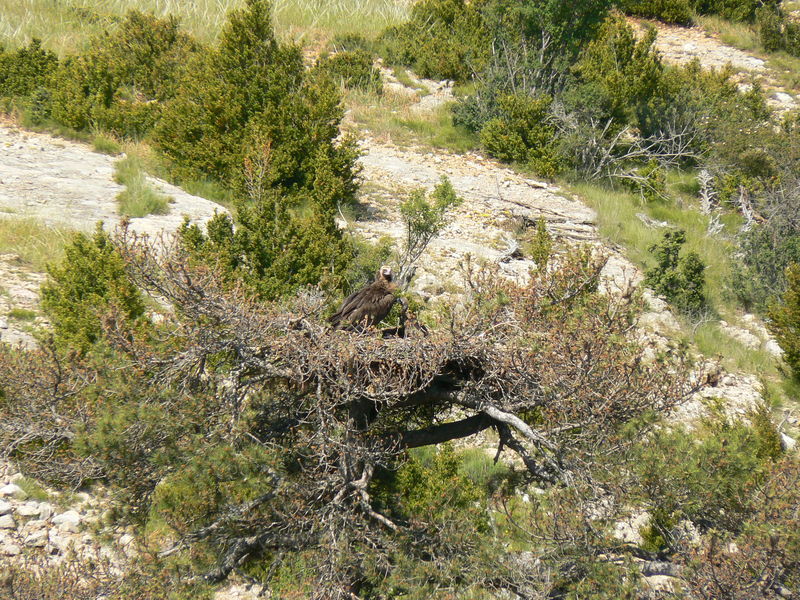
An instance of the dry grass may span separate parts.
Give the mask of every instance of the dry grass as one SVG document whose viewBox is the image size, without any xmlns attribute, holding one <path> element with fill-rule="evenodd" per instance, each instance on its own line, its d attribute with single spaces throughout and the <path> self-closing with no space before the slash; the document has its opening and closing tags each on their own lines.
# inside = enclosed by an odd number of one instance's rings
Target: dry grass
<svg viewBox="0 0 800 600">
<path fill-rule="evenodd" d="M 31 37 L 41 38 L 46 46 L 63 56 L 84 49 L 91 37 L 114 27 L 122 15 L 134 9 L 164 17 L 171 14 L 179 17 L 184 27 L 201 41 L 212 42 L 216 39 L 229 11 L 243 5 L 242 0 L 0 0 L 0 42 L 11 48 L 26 44 Z M 401 22 L 407 18 L 410 8 L 411 0 L 273 0 L 275 26 L 280 36 L 309 43 L 328 39 L 339 34 L 357 33 L 367 36 L 375 35 L 387 26 Z"/>
<path fill-rule="evenodd" d="M 408 146 L 443 149 L 458 153 L 466 152 L 477 148 L 478 142 L 477 137 L 465 129 L 454 125 L 449 104 L 443 104 L 431 110 L 416 110 L 415 107 L 419 101 L 419 96 L 412 91 L 408 93 L 386 89 L 382 95 L 354 90 L 345 92 L 345 104 L 349 110 L 345 126 L 350 129 L 361 132 L 382 142 Z"/>
<path fill-rule="evenodd" d="M 44 272 L 47 264 L 61 259 L 65 246 L 68 242 L 72 233 L 69 229 L 51 226 L 33 218 L 23 218 L 0 215 L 0 253 L 7 254 L 16 254 L 24 264 L 39 272 Z"/>
</svg>

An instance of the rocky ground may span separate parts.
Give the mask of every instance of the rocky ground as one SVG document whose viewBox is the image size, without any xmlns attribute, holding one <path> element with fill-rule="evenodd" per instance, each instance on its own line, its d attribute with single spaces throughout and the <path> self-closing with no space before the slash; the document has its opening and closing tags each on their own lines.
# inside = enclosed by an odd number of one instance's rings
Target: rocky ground
<svg viewBox="0 0 800 600">
<path fill-rule="evenodd" d="M 605 273 L 609 290 L 624 289 L 642 279 L 639 271 L 618 249 L 607 246 L 598 234 L 594 211 L 553 185 L 524 176 L 478 154 L 459 155 L 416 148 L 400 148 L 366 137 L 361 140 L 364 182 L 358 219 L 341 225 L 373 240 L 387 235 L 400 242 L 403 232 L 397 206 L 415 188 L 431 189 L 446 175 L 464 201 L 441 236 L 434 241 L 420 265 L 412 288 L 423 300 L 435 302 L 456 294 L 461 282 L 458 268 L 467 258 L 495 263 L 511 277 L 524 278 L 532 263 L 514 252 L 520 233 L 542 216 L 555 240 L 566 243 L 590 243 L 610 256 Z M 115 197 L 122 188 L 112 180 L 114 158 L 93 152 L 87 146 L 5 125 L 0 126 L 0 208 L 8 219 L 31 215 L 45 222 L 88 231 L 99 219 L 111 224 L 117 221 Z M 89 533 L 101 515 L 90 499 L 76 496 L 75 502 L 57 506 L 49 500 L 30 500 L 16 483 L 21 476 L 9 465 L 0 465 L 0 561 L 14 558 L 26 547 L 41 548 L 56 561 L 70 545 L 121 563 L 132 549 L 129 532 L 114 532 L 111 546 L 97 546 Z M 763 61 L 727 47 L 698 30 L 659 26 L 658 46 L 668 61 L 682 62 L 697 57 L 704 66 L 719 67 L 730 62 L 737 68 L 766 78 L 770 77 Z M 44 276 L 26 269 L 12 256 L 0 254 L 0 334 L 4 341 L 32 342 L 26 329 L 38 322 L 21 323 L 11 315 L 13 308 L 36 311 L 38 289 Z M 695 420 L 704 411 L 704 397 L 725 397 L 731 414 L 741 415 L 761 401 L 761 384 L 752 374 L 719 372 L 717 382 L 680 410 L 680 420 Z M 185 215 L 202 222 L 222 207 L 162 182 L 155 183 L 175 199 L 169 215 L 132 220 L 134 230 L 151 234 L 175 230 Z M 414 99 L 418 111 L 432 110 L 453 97 L 449 83 L 420 80 L 412 89 L 386 71 L 387 86 Z M 664 301 L 650 296 L 650 308 L 640 323 L 653 343 L 667 345 L 680 328 Z M 746 315 L 738 323 L 721 325 L 730 336 L 744 344 L 778 353 L 759 319 Z M 219 593 L 218 600 L 254 599 L 261 589 L 237 584 Z M 784 93 L 789 99 L 776 99 L 786 108 L 796 102 L 789 94 L 776 88 L 773 94 Z M 785 435 L 786 447 L 795 442 Z"/>
<path fill-rule="evenodd" d="M 697 59 L 704 68 L 720 70 L 730 66 L 735 72 L 735 78 L 743 89 L 757 81 L 766 92 L 768 105 L 779 115 L 800 107 L 794 90 L 785 89 L 776 76 L 769 68 L 765 60 L 724 44 L 716 36 L 700 27 L 684 27 L 639 19 L 629 19 L 640 36 L 647 27 L 655 27 L 657 34 L 655 45 L 666 62 L 673 64 L 685 64 Z"/>
<path fill-rule="evenodd" d="M 82 492 L 74 494 L 47 489 L 27 479 L 9 464 L 0 464 L 0 567 L 4 561 L 23 557 L 26 551 L 38 551 L 48 558 L 49 565 L 58 565 L 71 558 L 73 554 L 79 555 L 83 560 L 101 562 L 113 573 L 121 573 L 127 560 L 135 554 L 133 535 L 127 531 L 116 529 L 104 523 L 105 505 L 97 496 Z M 106 539 L 105 545 L 100 542 L 101 537 Z"/>
</svg>

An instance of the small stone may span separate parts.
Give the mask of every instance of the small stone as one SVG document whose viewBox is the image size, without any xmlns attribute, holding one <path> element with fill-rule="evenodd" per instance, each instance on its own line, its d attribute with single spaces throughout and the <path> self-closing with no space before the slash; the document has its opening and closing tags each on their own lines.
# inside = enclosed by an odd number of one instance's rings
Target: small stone
<svg viewBox="0 0 800 600">
<path fill-rule="evenodd" d="M 79 532 L 79 526 L 81 522 L 81 515 L 76 511 L 70 510 L 55 516 L 52 520 L 54 524 L 58 526 L 60 530 L 75 533 Z"/>
<path fill-rule="evenodd" d="M 27 499 L 27 493 L 21 488 L 17 485 L 13 483 L 8 483 L 10 484 L 0 487 L 0 497 L 6 497 L 10 496 L 19 500 L 23 500 Z"/>
<path fill-rule="evenodd" d="M 21 548 L 16 543 L 10 542 L 0 545 L 0 554 L 7 556 L 18 556 L 21 552 Z"/>
<path fill-rule="evenodd" d="M 0 516 L 8 514 L 12 512 L 12 504 L 6 501 L 2 500 L 0 500 Z"/>
<path fill-rule="evenodd" d="M 774 339 L 770 339 L 765 343 L 764 348 L 768 353 L 775 357 L 781 357 L 783 354 L 783 350 L 778 343 Z"/>
<path fill-rule="evenodd" d="M 12 530 L 16 530 L 16 523 L 13 518 L 10 514 L 6 514 L 0 517 L 0 529 Z"/>
<path fill-rule="evenodd" d="M 72 537 L 63 535 L 55 526 L 48 531 L 48 539 L 50 544 L 61 552 L 67 551 L 72 544 L 73 546 Z"/>
<path fill-rule="evenodd" d="M 40 515 L 40 508 L 38 502 L 28 502 L 24 504 L 17 507 L 16 510 L 17 514 L 23 517 L 32 517 Z"/>
<path fill-rule="evenodd" d="M 2 318 L 0 318 L 0 329 L 8 329 L 8 323 L 6 319 Z"/>
<path fill-rule="evenodd" d="M 49 503 L 45 502 L 39 503 L 39 511 L 40 509 L 39 515 L 41 519 L 46 521 L 51 518 L 55 511 L 53 506 Z"/>
<path fill-rule="evenodd" d="M 43 547 L 47 544 L 48 540 L 48 533 L 46 529 L 42 529 L 32 533 L 25 538 L 24 544 L 31 547 Z"/>
<path fill-rule="evenodd" d="M 797 441 L 791 437 L 781 432 L 781 445 L 784 451 L 791 451 L 797 446 Z"/>
</svg>

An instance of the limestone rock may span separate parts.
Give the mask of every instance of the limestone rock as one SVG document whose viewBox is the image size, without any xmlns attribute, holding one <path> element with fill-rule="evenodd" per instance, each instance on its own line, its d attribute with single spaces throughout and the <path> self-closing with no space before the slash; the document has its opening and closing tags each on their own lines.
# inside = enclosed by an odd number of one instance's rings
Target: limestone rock
<svg viewBox="0 0 800 600">
<path fill-rule="evenodd" d="M 70 535 L 64 535 L 58 528 L 54 527 L 48 531 L 48 540 L 50 545 L 62 553 L 67 551 L 73 543 Z"/>
<path fill-rule="evenodd" d="M 784 352 L 776 340 L 771 339 L 764 343 L 766 344 L 764 346 L 765 351 L 774 356 L 778 358 L 782 357 Z"/>
<path fill-rule="evenodd" d="M 55 516 L 52 520 L 55 525 L 62 531 L 77 533 L 79 530 L 79 526 L 82 520 L 80 514 L 74 510 L 70 510 Z"/>
<path fill-rule="evenodd" d="M 48 540 L 48 531 L 45 529 L 40 529 L 29 534 L 24 540 L 24 545 L 31 547 L 43 547 L 47 544 Z"/>
<path fill-rule="evenodd" d="M 781 445 L 784 451 L 790 451 L 794 450 L 798 442 L 793 438 L 781 432 Z"/>
<path fill-rule="evenodd" d="M 0 500 L 0 516 L 8 514 L 12 512 L 12 504 L 6 501 L 2 500 Z"/>
<path fill-rule="evenodd" d="M 39 505 L 40 514 L 39 512 L 40 519 L 45 520 L 45 521 L 51 518 L 55 512 L 54 508 L 51 504 L 46 502 L 42 502 Z"/>
<path fill-rule="evenodd" d="M 23 517 L 39 517 L 41 510 L 38 502 L 32 501 L 21 505 L 17 506 L 16 510 L 17 514 Z"/>
<path fill-rule="evenodd" d="M 8 541 L 0 544 L 0 555 L 9 556 L 16 556 L 20 554 L 21 550 L 20 546 L 13 542 Z"/>
<path fill-rule="evenodd" d="M 4 515 L 0 516 L 0 529 L 9 530 L 15 530 L 17 526 L 13 518 L 9 513 Z"/>
<path fill-rule="evenodd" d="M 18 500 L 23 500 L 27 499 L 27 494 L 24 490 L 14 483 L 10 483 L 0 488 L 0 497 L 12 497 Z"/>
<path fill-rule="evenodd" d="M 649 513 L 643 511 L 630 515 L 627 519 L 615 523 L 613 535 L 621 541 L 638 545 L 642 545 L 643 541 L 640 531 L 643 527 L 647 526 L 650 521 L 650 517 Z"/>
</svg>

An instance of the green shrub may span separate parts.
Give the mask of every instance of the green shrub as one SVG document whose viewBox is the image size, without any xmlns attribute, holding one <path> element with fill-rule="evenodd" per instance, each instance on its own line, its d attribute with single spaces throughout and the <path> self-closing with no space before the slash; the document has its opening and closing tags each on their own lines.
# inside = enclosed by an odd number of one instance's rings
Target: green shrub
<svg viewBox="0 0 800 600">
<path fill-rule="evenodd" d="M 41 305 L 52 324 L 56 338 L 59 342 L 82 353 L 87 351 L 102 335 L 101 316 L 113 307 L 122 316 L 133 322 L 143 318 L 145 310 L 142 296 L 126 275 L 122 259 L 99 223 L 94 235 L 76 234 L 71 244 L 65 249 L 62 264 L 48 266 L 49 280 L 41 287 Z"/>
<path fill-rule="evenodd" d="M 704 292 L 705 278 L 704 274 L 705 266 L 699 256 L 693 251 L 680 256 L 681 248 L 687 239 L 683 230 L 672 230 L 665 233 L 662 242 L 649 248 L 656 258 L 656 265 L 646 272 L 644 283 L 657 293 L 664 296 L 680 311 L 692 315 L 698 314 L 707 305 Z"/>
<path fill-rule="evenodd" d="M 767 52 L 773 52 L 784 51 L 795 56 L 800 56 L 800 23 L 787 17 L 786 13 L 777 6 L 765 6 L 758 9 L 756 16 L 756 23 L 761 44 Z"/>
<path fill-rule="evenodd" d="M 152 128 L 158 117 L 159 103 L 175 96 L 180 73 L 190 56 L 197 51 L 196 43 L 180 31 L 175 18 L 160 19 L 131 10 L 115 32 L 93 39 L 87 53 L 66 59 L 54 74 L 48 85 L 50 92 L 50 114 L 57 123 L 76 129 L 85 129 L 93 124 L 106 129 L 121 137 L 141 138 Z"/>
<path fill-rule="evenodd" d="M 28 96 L 35 90 L 43 86 L 50 75 L 58 66 L 58 60 L 55 54 L 41 47 L 41 41 L 34 38 L 27 47 L 21 48 L 13 52 L 4 52 L 0 45 L 0 97 L 21 97 Z"/>
<path fill-rule="evenodd" d="M 204 448 L 178 467 L 155 488 L 152 511 L 178 534 L 183 535 L 196 527 L 210 524 L 226 507 L 243 504 L 268 491 L 273 486 L 270 471 L 280 466 L 280 461 L 262 446 L 254 444 L 238 449 L 226 445 Z"/>
<path fill-rule="evenodd" d="M 628 14 L 635 15 L 647 18 L 657 19 L 667 23 L 674 23 L 684 25 L 688 25 L 692 23 L 693 11 L 689 0 L 622 0 L 619 4 L 620 9 Z"/>
<path fill-rule="evenodd" d="M 692 0 L 692 4 L 695 11 L 699 14 L 716 14 L 733 21 L 741 21 L 752 22 L 756 15 L 757 10 L 763 6 L 775 6 L 779 4 L 780 0 Z"/>
<path fill-rule="evenodd" d="M 263 298 L 275 298 L 291 293 L 301 285 L 321 283 L 327 287 L 341 287 L 342 279 L 353 259 L 353 246 L 342 234 L 335 221 L 338 202 L 350 197 L 353 178 L 343 180 L 342 175 L 354 160 L 357 151 L 349 144 L 350 157 L 336 150 L 328 152 L 322 147 L 308 157 L 295 157 L 311 161 L 303 175 L 309 178 L 310 189 L 298 185 L 292 193 L 270 186 L 276 174 L 271 172 L 270 166 L 281 166 L 270 160 L 269 147 L 262 145 L 253 149 L 246 163 L 243 195 L 235 200 L 237 219 L 235 231 L 230 217 L 220 214 L 208 222 L 206 234 L 196 226 L 184 225 L 180 233 L 186 246 L 198 259 L 220 266 L 229 277 L 243 281 Z M 257 155 L 260 146 L 263 154 Z"/>
<path fill-rule="evenodd" d="M 783 359 L 792 370 L 795 378 L 800 378 L 800 332 L 800 291 L 800 265 L 794 263 L 787 268 L 786 273 L 787 288 L 780 301 L 771 305 L 768 312 L 769 320 L 767 324 L 770 331 L 777 341 L 784 352 Z"/>
<path fill-rule="evenodd" d="M 618 130 L 623 124 L 640 125 L 639 114 L 651 99 L 662 92 L 664 67 L 654 46 L 656 34 L 651 28 L 643 38 L 637 40 L 633 30 L 621 15 L 613 14 L 603 23 L 596 38 L 588 46 L 573 69 L 584 86 L 589 86 L 594 93 L 588 95 L 585 101 L 603 106 L 605 114 L 599 114 L 596 108 L 588 110 L 579 104 L 577 109 L 603 119 L 613 118 Z"/>
<path fill-rule="evenodd" d="M 672 529 L 680 520 L 687 519 L 704 528 L 714 527 L 722 530 L 739 531 L 749 516 L 758 510 L 758 498 L 754 492 L 764 481 L 772 465 L 781 455 L 779 437 L 770 420 L 768 408 L 762 407 L 748 415 L 751 425 L 739 420 L 733 421 L 717 414 L 705 419 L 693 430 L 660 430 L 639 449 L 635 467 L 639 481 L 636 494 L 641 496 L 651 515 L 650 527 L 644 533 L 654 551 L 662 550 L 674 543 Z M 681 461 L 673 460 L 675 456 L 681 456 Z"/>
<path fill-rule="evenodd" d="M 372 55 L 364 50 L 355 50 L 351 51 L 342 51 L 330 56 L 322 58 L 317 62 L 316 69 L 344 87 L 350 89 L 357 89 L 368 92 L 382 93 L 383 87 L 380 73 L 373 65 Z"/>
<path fill-rule="evenodd" d="M 556 130 L 550 119 L 549 112 L 552 100 L 549 96 L 529 97 L 510 95 L 501 98 L 499 102 L 500 117 L 491 120 L 484 125 L 480 135 L 482 144 L 489 155 L 504 161 L 525 163 L 542 176 L 551 177 L 563 168 L 563 160 L 557 150 Z"/>
<path fill-rule="evenodd" d="M 452 79 L 458 81 L 467 81 L 474 71 L 481 70 L 487 61 L 490 44 L 489 29 L 483 17 L 483 7 L 492 3 L 486 0 L 471 2 L 463 0 L 424 0 L 414 5 L 409 22 L 403 25 L 391 28 L 383 33 L 377 44 L 388 63 L 410 66 L 419 76 L 440 79 Z"/>
<path fill-rule="evenodd" d="M 250 0 L 244 9 L 232 13 L 222 35 L 219 47 L 198 58 L 187 67 L 177 97 L 167 103 L 154 134 L 154 143 L 172 163 L 175 174 L 182 178 L 196 179 L 211 178 L 242 190 L 245 186 L 242 167 L 249 152 L 262 152 L 266 143 L 269 154 L 269 176 L 262 178 L 261 184 L 271 187 L 283 187 L 286 192 L 313 187 L 314 161 L 319 152 L 327 153 L 337 164 L 344 180 L 352 175 L 354 167 L 353 146 L 333 143 L 339 134 L 338 126 L 343 115 L 338 92 L 330 83 L 307 77 L 299 47 L 279 45 L 270 24 L 269 4 L 263 0 Z M 342 192 L 349 194 L 356 186 L 342 182 Z M 352 198 L 341 197 L 346 204 Z"/>
</svg>

